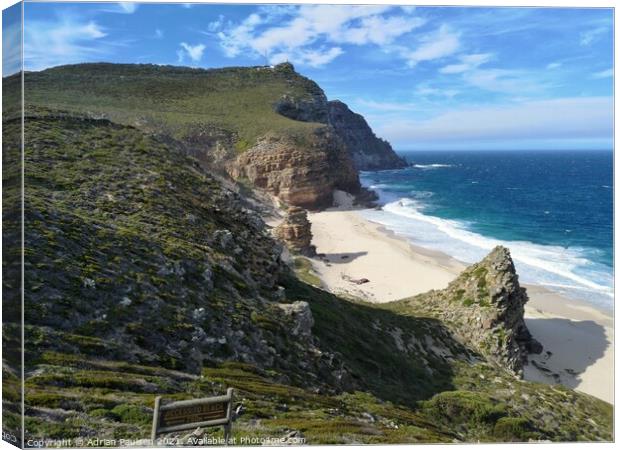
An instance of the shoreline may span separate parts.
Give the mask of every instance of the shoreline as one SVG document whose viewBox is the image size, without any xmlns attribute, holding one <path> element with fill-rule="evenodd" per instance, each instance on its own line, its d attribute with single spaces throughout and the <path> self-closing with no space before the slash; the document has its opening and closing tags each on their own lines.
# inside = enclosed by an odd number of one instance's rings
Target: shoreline
<svg viewBox="0 0 620 450">
<path fill-rule="evenodd" d="M 350 200 L 341 196 L 335 200 L 339 206 L 307 215 L 312 225 L 313 242 L 319 255 L 311 259 L 314 270 L 326 289 L 338 294 L 357 297 L 370 302 L 387 302 L 413 296 L 434 289 L 443 289 L 468 265 L 442 252 L 419 247 L 380 224 L 370 221 L 358 213 L 363 209 L 352 207 Z M 544 350 L 540 355 L 530 355 L 524 374 L 525 380 L 553 384 L 560 383 L 568 387 L 589 394 L 613 404 L 613 365 L 614 341 L 613 318 L 607 311 L 585 302 L 566 298 L 538 285 L 525 284 L 530 300 L 525 307 L 525 321 L 533 336 L 543 344 Z"/>
</svg>

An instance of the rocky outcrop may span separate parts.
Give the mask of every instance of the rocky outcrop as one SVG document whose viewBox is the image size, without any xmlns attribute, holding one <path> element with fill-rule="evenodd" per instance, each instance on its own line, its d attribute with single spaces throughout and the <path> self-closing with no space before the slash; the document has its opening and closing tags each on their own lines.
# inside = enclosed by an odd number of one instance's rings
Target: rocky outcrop
<svg viewBox="0 0 620 450">
<path fill-rule="evenodd" d="M 350 110 L 347 105 L 337 100 L 327 102 L 329 123 L 344 142 L 356 168 L 360 170 L 373 170 L 396 169 L 406 167 L 407 163 L 395 153 L 390 144 L 386 141 L 377 137 L 370 128 L 364 117 Z"/>
<path fill-rule="evenodd" d="M 299 207 L 294 206 L 289 208 L 287 215 L 284 220 L 274 231 L 274 235 L 281 240 L 292 250 L 307 256 L 314 256 L 316 253 L 316 249 L 311 243 L 312 239 L 311 226 L 307 216 L 307 211 Z"/>
<path fill-rule="evenodd" d="M 360 191 L 360 181 L 342 141 L 327 127 L 321 127 L 313 132 L 302 145 L 290 137 L 278 136 L 271 134 L 259 139 L 256 145 L 239 156 L 229 168 L 229 172 L 235 179 L 246 178 L 256 187 L 263 189 L 288 204 L 313 209 L 330 206 L 332 202 L 334 189 L 340 189 L 354 194 Z"/>
<path fill-rule="evenodd" d="M 448 325 L 461 341 L 488 360 L 521 375 L 528 353 L 540 353 L 543 347 L 531 335 L 524 321 L 524 306 L 528 299 L 526 289 L 521 287 L 508 248 L 498 246 L 480 262 L 469 267 L 445 289 L 420 295 L 411 300 L 419 309 L 423 309 L 437 316 Z"/>
<path fill-rule="evenodd" d="M 301 98 L 287 94 L 283 95 L 281 99 L 275 104 L 275 111 L 282 115 L 290 118 L 296 120 L 307 122 L 327 123 L 327 110 L 326 106 L 327 102 L 325 94 L 321 91 Z"/>
<path fill-rule="evenodd" d="M 304 301 L 297 301 L 289 304 L 278 304 L 277 306 L 281 309 L 285 316 L 290 319 L 290 332 L 292 336 L 299 337 L 306 340 L 313 340 L 312 329 L 314 321 L 310 307 L 308 303 Z"/>
<path fill-rule="evenodd" d="M 274 105 L 274 110 L 278 113 L 294 120 L 306 122 L 314 122 L 324 124 L 328 124 L 328 116 L 327 99 L 323 90 L 313 81 L 296 73 L 294 67 L 291 63 L 286 62 L 279 64 L 274 67 L 275 72 L 286 77 L 289 81 L 293 81 L 300 86 L 303 93 L 299 93 L 299 88 L 296 93 L 290 92 L 285 93 Z"/>
<path fill-rule="evenodd" d="M 235 143 L 239 141 L 238 133 L 210 124 L 205 124 L 199 123 L 190 128 L 184 136 L 182 140 L 186 147 L 189 154 L 197 159 L 206 167 L 213 169 L 221 168 L 224 162 L 235 156 Z"/>
</svg>

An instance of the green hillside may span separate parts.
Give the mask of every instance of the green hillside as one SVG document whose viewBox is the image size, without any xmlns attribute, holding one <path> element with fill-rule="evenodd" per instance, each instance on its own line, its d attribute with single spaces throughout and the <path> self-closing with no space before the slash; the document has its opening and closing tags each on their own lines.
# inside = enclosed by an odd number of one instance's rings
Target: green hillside
<svg viewBox="0 0 620 450">
<path fill-rule="evenodd" d="M 166 134 L 190 143 L 206 129 L 217 128 L 234 133 L 237 147 L 243 149 L 251 145 L 267 131 L 304 137 L 320 124 L 292 120 L 275 112 L 273 106 L 284 94 L 300 99 L 320 90 L 314 82 L 298 75 L 285 64 L 277 67 L 233 68 L 204 70 L 170 66 L 102 64 L 64 66 L 25 74 L 25 107 L 41 106 L 108 118 L 116 122 Z"/>
</svg>

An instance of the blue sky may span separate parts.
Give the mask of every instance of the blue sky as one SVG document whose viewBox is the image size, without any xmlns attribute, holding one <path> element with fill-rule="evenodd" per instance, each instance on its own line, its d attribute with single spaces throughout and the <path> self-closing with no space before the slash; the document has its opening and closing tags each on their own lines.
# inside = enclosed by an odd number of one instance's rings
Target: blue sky
<svg viewBox="0 0 620 450">
<path fill-rule="evenodd" d="M 299 72 L 319 82 L 330 99 L 340 99 L 365 116 L 377 134 L 391 141 L 397 149 L 537 148 L 582 149 L 611 148 L 613 128 L 613 14 L 611 9 L 418 7 L 302 5 L 295 6 L 105 3 L 27 3 L 25 7 L 25 70 L 38 70 L 61 64 L 94 61 L 167 64 L 212 67 L 271 64 L 290 60 Z"/>
</svg>

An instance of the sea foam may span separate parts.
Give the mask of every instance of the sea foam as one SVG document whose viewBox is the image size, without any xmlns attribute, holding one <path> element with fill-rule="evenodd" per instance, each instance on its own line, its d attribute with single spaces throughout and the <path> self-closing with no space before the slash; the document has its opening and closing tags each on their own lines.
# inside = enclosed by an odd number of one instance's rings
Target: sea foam
<svg viewBox="0 0 620 450">
<path fill-rule="evenodd" d="M 443 168 L 447 168 L 454 167 L 453 165 L 449 164 L 441 164 L 435 163 L 433 164 L 414 164 L 413 167 L 420 169 L 430 169 Z"/>
<path fill-rule="evenodd" d="M 415 199 L 408 198 L 390 199 L 382 195 L 383 200 L 388 200 L 381 210 L 366 211 L 364 215 L 369 219 L 382 224 L 396 233 L 409 239 L 414 244 L 444 252 L 466 263 L 472 263 L 482 259 L 494 246 L 501 245 L 509 248 L 522 282 L 543 285 L 556 292 L 575 298 L 588 300 L 609 309 L 613 298 L 613 279 L 606 268 L 593 262 L 587 255 L 595 249 L 575 248 L 568 248 L 552 245 L 543 245 L 525 241 L 506 241 L 488 237 L 467 229 L 471 224 L 461 221 L 444 219 L 424 214 L 425 205 L 420 200 L 424 195 L 419 196 Z"/>
</svg>

